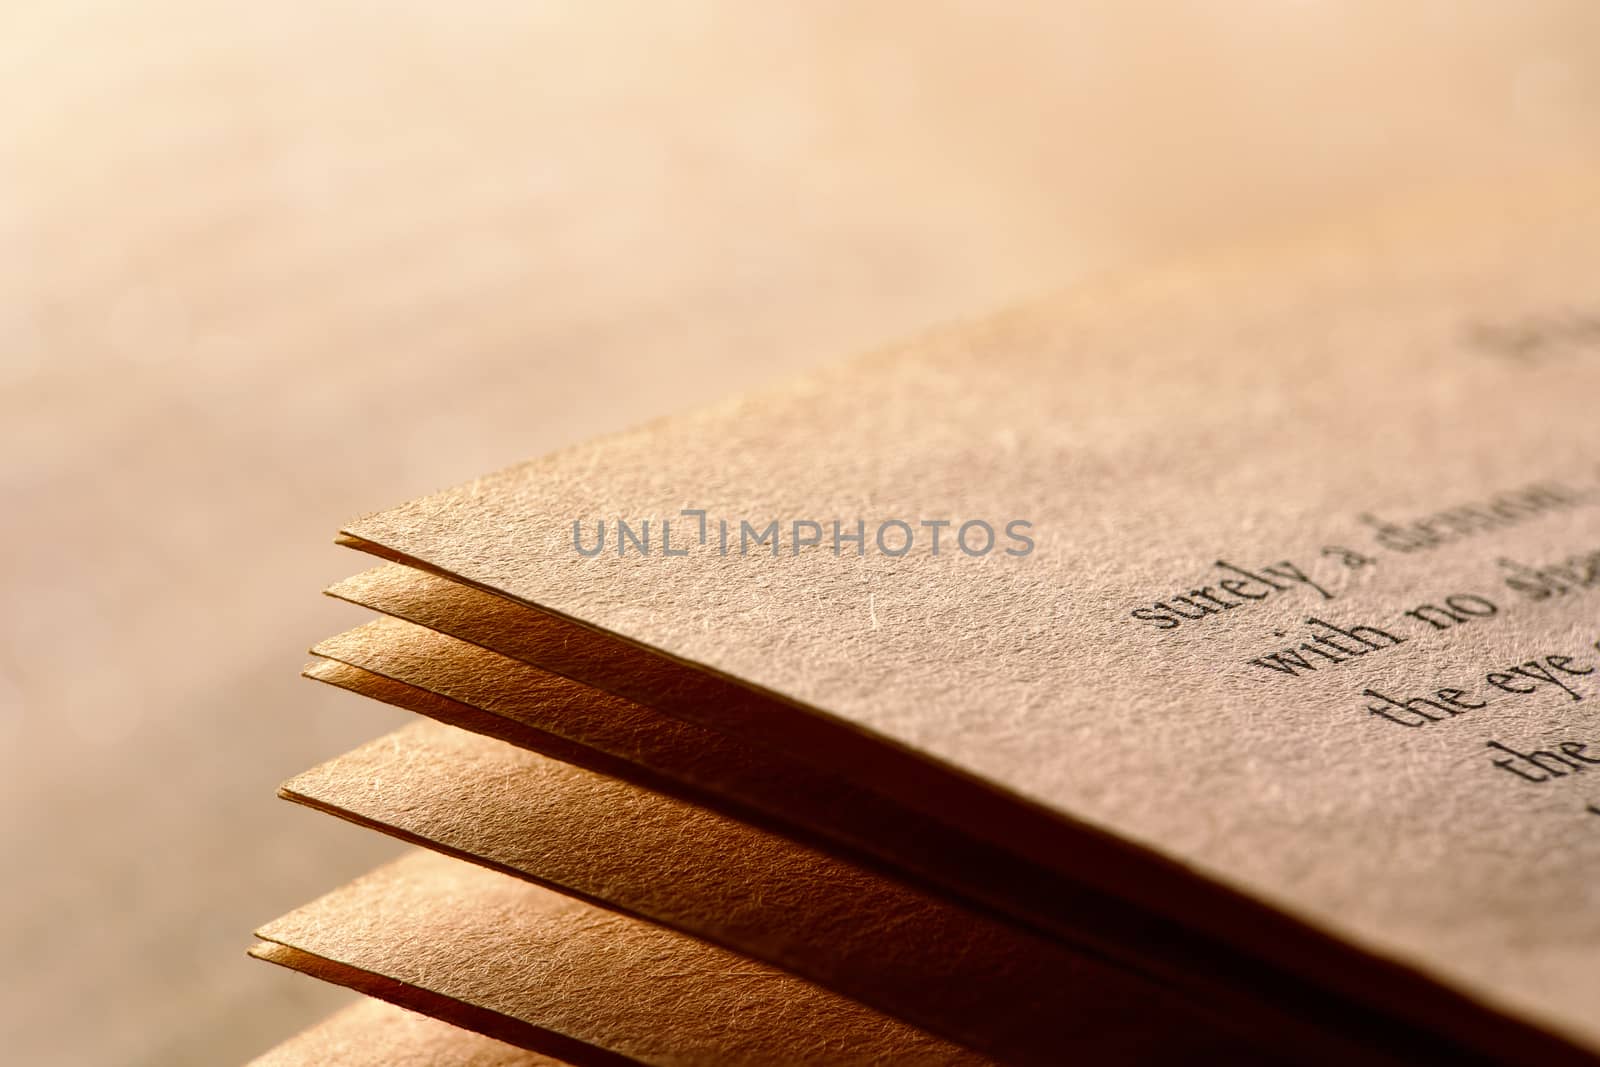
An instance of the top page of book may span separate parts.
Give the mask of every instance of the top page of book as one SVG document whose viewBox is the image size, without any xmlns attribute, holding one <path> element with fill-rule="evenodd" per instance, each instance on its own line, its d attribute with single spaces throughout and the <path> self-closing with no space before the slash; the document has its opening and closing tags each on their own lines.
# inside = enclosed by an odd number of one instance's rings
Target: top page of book
<svg viewBox="0 0 1600 1067">
<path fill-rule="evenodd" d="M 353 523 L 347 531 L 392 553 L 774 692 L 832 720 L 1121 837 L 1588 1043 L 1599 1046 L 1600 864 L 1600 196 L 1594 175 L 1468 206 L 1452 202 L 1287 244 L 1083 286 L 1060 297 L 834 365 L 798 382 L 571 449 Z"/>
</svg>

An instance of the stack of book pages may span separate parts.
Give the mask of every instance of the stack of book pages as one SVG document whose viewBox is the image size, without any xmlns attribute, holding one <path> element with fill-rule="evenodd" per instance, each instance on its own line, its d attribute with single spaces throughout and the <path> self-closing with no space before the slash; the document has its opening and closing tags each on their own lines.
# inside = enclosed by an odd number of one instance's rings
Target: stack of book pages
<svg viewBox="0 0 1600 1067">
<path fill-rule="evenodd" d="M 315 646 L 308 677 L 418 714 L 410 725 L 286 782 L 282 796 L 414 844 L 415 852 L 260 928 L 252 954 L 371 997 L 267 1054 L 261 1064 L 880 1064 L 1600 1062 L 1600 197 L 1592 176 L 1472 208 L 1454 205 L 1116 279 L 828 367 L 810 377 L 529 462 L 350 523 L 339 540 L 373 558 L 329 593 L 377 617 Z"/>
</svg>

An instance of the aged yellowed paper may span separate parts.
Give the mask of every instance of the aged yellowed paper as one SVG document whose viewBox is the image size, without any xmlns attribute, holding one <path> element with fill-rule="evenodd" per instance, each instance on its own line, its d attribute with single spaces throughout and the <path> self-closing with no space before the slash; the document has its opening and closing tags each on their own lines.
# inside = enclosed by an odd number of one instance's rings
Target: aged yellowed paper
<svg viewBox="0 0 1600 1067">
<path fill-rule="evenodd" d="M 736 819 L 487 737 L 424 720 L 289 780 L 280 795 L 406 839 L 689 934 L 782 969 L 1007 1063 L 1058 1063 L 1063 1042 L 1081 1050 L 1169 1060 L 1205 1045 L 1217 1056 L 1254 1058 L 1275 1044 L 1322 1039 L 1308 1020 L 1293 1029 L 1235 999 L 1227 1011 L 1200 1011 L 1159 982 Z M 1371 1055 L 1353 1040 L 1342 1046 L 1347 1055 Z"/>
<path fill-rule="evenodd" d="M 841 365 L 790 386 L 560 453 L 351 524 L 347 532 L 373 550 L 445 573 L 751 693 L 750 699 L 671 709 L 823 765 L 1076 876 L 1184 915 L 1150 870 L 1191 871 L 1515 1019 L 1600 1048 L 1600 713 L 1600 220 L 1591 177 L 1508 201 L 1335 234 L 1322 241 L 1114 281 Z M 1452 1019 L 1401 982 L 1389 1007 L 1444 1028 Z M 1521 1037 L 1485 1024 L 1475 1038 L 1504 1053 Z M 1195 911 L 1187 919 L 1221 930 L 1245 915 Z"/>
<path fill-rule="evenodd" d="M 689 938 L 455 859 L 417 851 L 264 926 L 252 954 L 368 993 L 527 1049 L 580 1065 L 721 1063 L 758 1065 L 779 1062 L 864 1065 L 897 1062 L 974 1066 L 993 1062 L 783 972 Z"/>
</svg>

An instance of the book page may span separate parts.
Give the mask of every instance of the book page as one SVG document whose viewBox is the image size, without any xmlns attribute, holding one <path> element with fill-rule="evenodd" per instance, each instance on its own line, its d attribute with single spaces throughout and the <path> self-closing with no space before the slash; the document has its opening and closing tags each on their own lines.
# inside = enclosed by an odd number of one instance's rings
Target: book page
<svg viewBox="0 0 1600 1067">
<path fill-rule="evenodd" d="M 1269 1042 L 1322 1041 L 1324 1036 L 1304 1020 L 1273 1020 L 1268 1010 L 1236 998 L 1228 1011 L 1199 1011 L 1161 984 L 1094 957 L 735 819 L 486 737 L 424 720 L 285 782 L 280 795 L 356 822 L 738 951 L 1008 1063 L 1052 1063 L 1065 1043 L 1086 1049 L 1109 1033 L 1146 1042 L 1141 1055 L 1171 1058 L 1195 1044 L 1197 1034 L 1234 1030 L 1235 1048 L 1220 1036 L 1207 1038 L 1214 1050 L 1254 1059 Z M 1371 1050 L 1349 1041 L 1345 1054 L 1370 1056 Z"/>
<path fill-rule="evenodd" d="M 977 821 L 971 783 L 1063 822 L 1112 834 L 1579 1044 L 1600 1048 L 1600 881 L 1600 417 L 1600 224 L 1591 177 L 1505 202 L 1428 210 L 1288 249 L 1244 254 L 1113 281 L 834 367 L 783 390 L 738 400 L 539 460 L 350 525 L 361 541 L 771 695 L 764 715 L 725 715 L 716 725 L 827 761 L 950 818 Z M 1042 838 L 1022 816 L 989 829 L 1019 850 Z M 1084 863 L 1082 877 L 1117 879 Z"/>
<path fill-rule="evenodd" d="M 1152 979 L 1224 1018 L 1245 1019 L 1258 1040 L 1319 1047 L 1344 1059 L 1462 1059 L 1461 1036 L 1406 1026 L 1409 1015 L 1343 995 L 1265 964 L 1230 941 L 1209 937 L 1162 914 L 1039 867 L 894 804 L 876 793 L 763 749 L 398 619 L 377 620 L 320 643 L 305 675 L 525 750 L 498 748 L 497 765 L 540 754 L 611 778 L 774 829 L 803 854 L 828 854 L 968 909 L 999 914 L 1016 936 L 1032 942 L 1043 932 L 1058 946 Z M 504 812 L 475 813 L 490 786 L 467 774 L 443 790 L 459 801 L 442 802 L 413 792 L 448 772 L 447 759 L 402 773 L 373 772 L 374 783 L 407 792 L 399 799 L 356 788 L 345 775 L 323 784 L 363 809 L 373 824 L 429 837 L 426 812 L 434 807 L 459 852 L 485 858 L 485 850 L 462 839 L 463 821 L 493 837 L 497 853 L 523 855 L 551 838 L 548 830 L 520 840 L 537 811 L 512 802 Z M 1257 907 L 1234 919 L 1288 958 L 1313 959 L 1322 969 L 1334 968 L 1358 987 L 1392 990 L 1466 1026 L 1482 1021 L 1476 1006 L 1391 973 L 1347 947 Z M 386 567 L 341 584 L 343 594 L 454 626 L 468 621 L 451 607 L 497 600 L 402 567 Z M 1138 872 L 1152 883 L 1146 895 L 1179 894 L 1191 907 L 1233 914 L 1240 903 L 1193 877 L 1145 864 Z M 489 639 L 523 648 L 543 627 L 518 628 L 504 611 L 488 613 L 502 624 Z M 1052 1019 L 1081 1018 L 1089 1003 L 1060 991 L 1048 997 Z M 814 921 L 831 903 L 814 878 L 801 921 Z M 1064 845 L 1079 861 L 1095 853 L 1095 843 L 1078 835 Z M 494 797 L 509 801 L 504 774 L 489 774 Z M 717 928 L 722 916 L 695 914 L 699 932 Z M 682 863 L 675 863 L 673 892 L 684 892 Z M 620 883 L 608 882 L 608 903 L 619 904 Z M 565 834 L 580 828 L 575 813 L 566 813 Z M 801 973 L 816 976 L 792 960 L 773 960 Z M 827 955 L 839 946 L 795 946 Z M 851 980 L 882 985 L 863 970 Z M 1092 1008 L 1096 1028 L 1111 1016 Z M 287 795 L 301 789 L 298 779 L 283 787 Z M 1127 986 L 1125 977 L 1110 975 L 1112 986 Z M 1039 953 L 1020 944 L 1008 953 Z"/>
<path fill-rule="evenodd" d="M 365 998 L 252 1060 L 247 1067 L 366 1067 L 435 1067 L 446 1062 L 460 1067 L 562 1067 L 562 1061 L 519 1048 L 379 1000 Z"/>
<path fill-rule="evenodd" d="M 889 1062 L 976 1065 L 994 1062 L 780 971 L 711 945 L 452 858 L 417 851 L 262 927 L 253 954 L 573 1064 L 798 1063 L 875 1064 Z"/>
</svg>

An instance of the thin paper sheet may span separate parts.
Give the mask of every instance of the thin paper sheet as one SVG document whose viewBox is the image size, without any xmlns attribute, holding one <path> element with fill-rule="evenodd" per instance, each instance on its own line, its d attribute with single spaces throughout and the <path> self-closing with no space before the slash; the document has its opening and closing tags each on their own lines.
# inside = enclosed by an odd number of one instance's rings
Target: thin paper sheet
<svg viewBox="0 0 1600 1067">
<path fill-rule="evenodd" d="M 1323 243 L 1245 254 L 1109 283 L 835 367 L 796 384 L 566 451 L 349 524 L 363 542 L 772 695 L 761 716 L 700 709 L 713 726 L 794 752 L 1022 851 L 1040 849 L 1031 810 L 1117 835 L 1592 1049 L 1600 1048 L 1596 955 L 1600 953 L 1600 772 L 1583 758 L 1600 752 L 1596 587 L 1585 579 L 1600 544 L 1600 379 L 1594 294 L 1600 287 L 1600 222 L 1591 174 L 1525 197 L 1332 235 Z M 778 545 L 722 555 L 717 538 L 689 543 L 686 508 L 740 524 L 868 523 L 863 551 Z M 1027 523 L 1028 553 L 896 552 L 897 522 Z M 616 551 L 623 519 L 636 537 L 645 519 L 656 522 L 656 552 Z M 1473 1034 L 1503 1054 L 1526 1053 L 1526 1033 Z M 1118 878 L 1073 855 L 1035 854 L 1087 877 Z M 676 518 L 680 557 L 659 552 L 661 525 Z M 1398 1007 L 1458 1025 L 1424 998 Z M 598 524 L 612 525 L 611 549 L 589 557 Z M 1021 813 L 1015 823 L 993 819 L 999 800 Z"/>
</svg>

